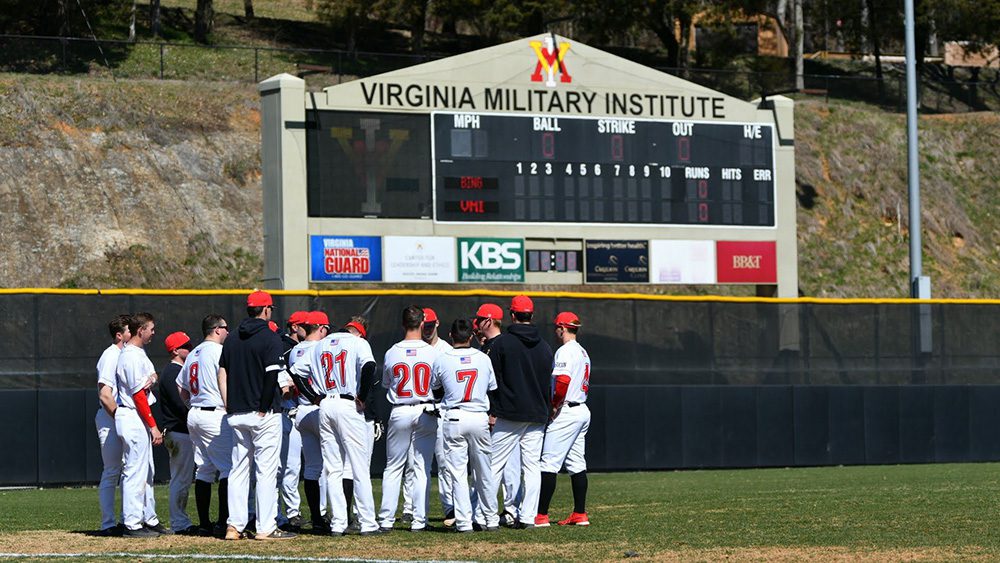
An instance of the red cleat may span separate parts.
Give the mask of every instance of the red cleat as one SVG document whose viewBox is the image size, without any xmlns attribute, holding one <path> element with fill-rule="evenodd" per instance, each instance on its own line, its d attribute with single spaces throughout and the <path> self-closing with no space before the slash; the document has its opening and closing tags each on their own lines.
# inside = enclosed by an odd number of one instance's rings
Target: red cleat
<svg viewBox="0 0 1000 563">
<path fill-rule="evenodd" d="M 562 526 L 569 525 L 588 526 L 590 522 L 586 513 L 579 513 L 573 512 L 567 519 L 559 521 L 558 525 Z"/>
<path fill-rule="evenodd" d="M 536 528 L 545 527 L 550 527 L 549 515 L 537 514 L 534 520 L 534 525 Z"/>
</svg>

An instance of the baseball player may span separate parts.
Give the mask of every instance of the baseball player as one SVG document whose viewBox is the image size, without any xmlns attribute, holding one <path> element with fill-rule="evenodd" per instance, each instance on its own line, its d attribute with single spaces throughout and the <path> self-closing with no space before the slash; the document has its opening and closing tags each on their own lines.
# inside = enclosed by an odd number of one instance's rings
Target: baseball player
<svg viewBox="0 0 1000 563">
<path fill-rule="evenodd" d="M 387 391 L 387 398 L 392 407 L 387 430 L 387 463 L 383 475 L 383 493 L 378 525 L 384 530 L 392 530 L 400 491 L 400 484 L 409 449 L 414 451 L 412 468 L 415 473 L 415 483 L 413 491 L 413 519 L 410 531 L 423 531 L 426 527 L 430 470 L 437 430 L 437 418 L 433 416 L 434 402 L 430 387 L 431 368 L 439 352 L 420 337 L 424 317 L 423 310 L 411 305 L 402 311 L 402 324 L 406 336 L 385 353 L 382 382 Z"/>
<path fill-rule="evenodd" d="M 302 437 L 294 422 L 299 401 L 292 388 L 292 393 L 282 400 L 282 442 L 279 475 L 281 486 L 280 503 L 278 514 L 278 525 L 283 529 L 293 531 L 300 529 L 302 522 L 300 511 L 299 480 L 302 456 Z M 291 314 L 286 323 L 286 333 L 281 335 L 286 350 L 282 357 L 282 366 L 287 369 L 289 355 L 292 349 L 304 340 L 306 335 L 304 327 L 307 311 L 297 311 Z M 278 384 L 283 390 L 293 384 L 286 374 Z"/>
<path fill-rule="evenodd" d="M 455 518 L 453 507 L 451 485 L 447 477 L 444 442 L 443 425 L 439 423 L 436 439 L 434 452 L 438 470 L 438 480 L 439 496 L 445 516 L 444 521 L 445 526 L 453 526 Z M 446 341 L 439 337 L 438 331 L 440 323 L 436 312 L 430 308 L 424 308 L 424 320 L 421 333 L 422 339 L 441 353 L 445 353 L 451 350 L 452 346 Z M 406 487 L 411 487 L 413 472 L 407 471 Z"/>
<path fill-rule="evenodd" d="M 342 482 L 345 465 L 350 465 L 361 535 L 378 534 L 379 529 L 375 519 L 374 502 L 370 479 L 371 431 L 363 413 L 375 378 L 376 364 L 367 341 L 345 327 L 321 340 L 313 349 L 311 361 L 310 382 L 314 389 L 323 389 L 324 396 L 319 397 L 321 445 L 327 482 L 326 488 L 330 507 L 330 532 L 335 535 L 345 535 L 348 524 L 348 507 Z"/>
<path fill-rule="evenodd" d="M 490 358 L 471 346 L 473 328 L 466 319 L 458 319 L 453 323 L 450 333 L 455 348 L 439 355 L 434 364 L 431 386 L 435 389 L 443 388 L 444 394 L 441 404 L 441 424 L 444 428 L 446 459 L 444 472 L 452 486 L 456 531 L 470 533 L 473 529 L 473 515 L 467 478 L 469 462 L 471 462 L 475 490 L 482 501 L 482 509 L 488 513 L 497 514 L 496 497 L 488 492 L 495 489 L 491 483 L 494 477 L 490 465 L 491 440 L 488 415 L 489 403 L 487 392 L 498 388 Z"/>
<path fill-rule="evenodd" d="M 225 318 L 211 313 L 202 320 L 203 341 L 188 355 L 176 381 L 182 400 L 189 404 L 188 429 L 194 450 L 195 472 L 195 498 L 199 521 L 199 536 L 224 535 L 228 512 L 228 479 L 232 462 L 232 431 L 225 417 L 225 409 L 218 383 L 218 369 L 223 343 L 230 332 Z M 210 517 L 211 487 L 217 476 L 219 480 L 218 498 L 219 502 L 219 513 L 217 522 L 214 527 Z"/>
<path fill-rule="evenodd" d="M 98 489 L 102 520 L 99 535 L 104 536 L 120 535 L 122 531 L 116 524 L 115 493 L 120 480 L 123 462 L 123 446 L 115 428 L 114 418 L 116 410 L 120 403 L 117 396 L 116 371 L 118 359 L 122 348 L 131 337 L 128 315 L 118 315 L 108 323 L 108 327 L 112 342 L 103 352 L 97 364 L 99 400 L 100 406 L 95 416 L 95 423 L 100 445 L 103 464 L 103 471 Z"/>
<path fill-rule="evenodd" d="M 124 456 L 123 479 L 123 517 L 126 537 L 154 537 L 167 532 L 155 517 L 155 500 L 151 500 L 153 475 L 152 456 L 152 446 L 162 444 L 162 435 L 151 413 L 148 396 L 148 388 L 157 381 L 156 372 L 144 349 L 151 341 L 155 331 L 154 317 L 148 313 L 140 313 L 131 317 L 129 324 L 130 339 L 120 353 L 116 369 L 117 394 L 121 404 L 115 411 L 115 423 L 117 434 L 122 439 Z M 154 509 L 151 519 L 145 509 L 148 501 Z"/>
<path fill-rule="evenodd" d="M 251 466 L 256 469 L 256 540 L 277 540 L 293 538 L 295 534 L 277 528 L 278 482 L 282 431 L 281 414 L 281 400 L 277 380 L 283 348 L 280 337 L 268 326 L 274 308 L 271 295 L 263 291 L 255 291 L 247 297 L 248 318 L 242 321 L 236 335 L 225 339 L 220 359 L 218 381 L 234 440 L 228 492 L 229 517 L 225 540 L 238 540 L 244 535 L 248 522 L 248 500 Z"/>
<path fill-rule="evenodd" d="M 504 511 L 501 517 L 500 523 L 508 527 L 514 527 L 517 522 L 516 515 L 519 506 L 523 500 L 523 491 L 521 475 L 521 455 L 520 448 L 514 448 L 511 453 L 503 470 L 502 477 L 499 484 L 503 486 L 503 505 Z M 498 305 L 491 303 L 485 303 L 477 310 L 473 324 L 475 338 L 479 341 L 482 352 L 488 355 L 493 345 L 502 333 L 503 311 Z M 472 503 L 477 515 L 477 522 L 479 526 L 484 526 L 486 521 L 485 515 L 480 509 L 476 492 L 472 490 Z"/>
<path fill-rule="evenodd" d="M 164 339 L 166 349 L 170 357 L 170 362 L 162 369 L 158 390 L 161 406 L 161 415 L 160 419 L 163 432 L 163 442 L 169 452 L 170 466 L 169 507 L 171 528 L 176 534 L 187 535 L 197 535 L 200 531 L 191 521 L 186 512 L 188 498 L 195 467 L 192 444 L 187 426 L 188 408 L 180 395 L 176 380 L 192 347 L 190 339 L 184 332 L 173 332 Z"/>
<path fill-rule="evenodd" d="M 287 354 L 287 370 L 279 376 L 279 384 L 283 387 L 304 388 L 305 392 L 292 392 L 295 407 L 290 411 L 296 432 L 301 438 L 301 451 L 305 459 L 303 478 L 307 503 L 310 509 L 313 530 L 317 532 L 328 532 L 329 528 L 322 516 L 323 511 L 321 505 L 325 505 L 321 483 L 323 463 L 319 431 L 319 407 L 313 402 L 319 393 L 308 385 L 309 376 L 311 371 L 312 349 L 321 340 L 327 336 L 329 321 L 326 313 L 319 311 L 312 311 L 295 318 L 303 339 Z M 290 483 L 286 474 L 285 487 Z M 293 519 L 289 518 L 289 524 L 294 525 Z M 288 465 L 292 467 L 291 458 Z"/>
<path fill-rule="evenodd" d="M 555 354 L 552 378 L 551 420 L 545 433 L 541 462 L 541 486 L 537 516 L 535 520 L 536 527 L 549 527 L 548 509 L 556 486 L 556 475 L 564 463 L 570 474 L 574 499 L 574 509 L 568 518 L 558 521 L 558 525 L 590 525 L 585 507 L 587 484 L 585 453 L 585 439 L 591 419 L 591 414 L 586 404 L 590 381 L 591 361 L 586 351 L 577 341 L 577 334 L 581 324 L 577 315 L 571 312 L 560 312 L 555 319 L 555 333 L 561 344 Z"/>
<path fill-rule="evenodd" d="M 550 413 L 550 395 L 553 354 L 548 344 L 541 339 L 538 328 L 532 325 L 533 303 L 526 295 L 518 295 L 512 299 L 510 311 L 513 322 L 506 332 L 494 338 L 489 348 L 489 354 L 496 374 L 498 387 L 490 396 L 490 409 L 495 421 L 493 430 L 491 463 L 494 475 L 494 482 L 490 495 L 496 497 L 496 486 L 513 450 L 520 448 L 524 492 L 522 501 L 518 509 L 516 528 L 532 528 L 537 513 L 540 478 L 539 465 L 546 423 Z M 489 527 L 498 516 L 487 512 L 485 524 Z"/>
</svg>

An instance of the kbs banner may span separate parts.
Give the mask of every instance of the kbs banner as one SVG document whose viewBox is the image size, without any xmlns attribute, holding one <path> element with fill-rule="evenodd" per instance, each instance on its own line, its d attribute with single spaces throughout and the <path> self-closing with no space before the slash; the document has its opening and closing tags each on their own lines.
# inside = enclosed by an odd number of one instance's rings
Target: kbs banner
<svg viewBox="0 0 1000 563">
<path fill-rule="evenodd" d="M 650 282 L 656 284 L 716 284 L 716 250 L 714 241 L 664 240 L 652 240 L 650 244 Z"/>
<path fill-rule="evenodd" d="M 522 283 L 525 279 L 524 252 L 524 239 L 488 238 L 458 238 L 459 282 L 498 283 Z"/>
<path fill-rule="evenodd" d="M 718 283 L 751 284 L 777 284 L 776 261 L 776 243 L 772 241 L 717 241 L 716 246 Z"/>
<path fill-rule="evenodd" d="M 644 240 L 587 240 L 585 244 L 586 258 L 586 283 L 640 283 L 645 284 L 649 282 L 649 242 Z"/>
<path fill-rule="evenodd" d="M 456 252 L 455 239 L 450 237 L 398 236 L 384 236 L 385 269 L 384 282 L 436 283 L 454 283 L 456 279 Z"/>
<path fill-rule="evenodd" d="M 363 237 L 312 235 L 310 239 L 310 282 L 363 281 L 382 281 L 382 254 L 381 237 Z"/>
</svg>

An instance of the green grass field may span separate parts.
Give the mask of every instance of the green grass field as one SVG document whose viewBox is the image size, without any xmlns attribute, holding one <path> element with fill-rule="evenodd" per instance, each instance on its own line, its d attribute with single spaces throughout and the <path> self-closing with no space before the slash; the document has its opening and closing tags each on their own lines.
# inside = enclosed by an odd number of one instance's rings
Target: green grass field
<svg viewBox="0 0 1000 563">
<path fill-rule="evenodd" d="M 588 509 L 592 524 L 589 528 L 559 528 L 462 535 L 439 533 L 411 534 L 401 530 L 384 536 L 327 538 L 306 535 L 286 542 L 226 542 L 202 538 L 168 537 L 137 541 L 91 537 L 85 533 L 98 525 L 96 489 L 12 490 L 0 492 L 0 553 L 107 553 L 268 555 L 291 557 L 350 557 L 380 559 L 543 560 L 608 560 L 634 556 L 642 559 L 719 560 L 800 560 L 939 561 L 1000 559 L 1000 509 L 1000 464 L 954 464 L 899 466 L 591 474 Z M 572 507 L 568 478 L 561 475 L 551 515 L 562 518 Z M 166 487 L 157 487 L 159 515 L 167 516 Z M 431 508 L 433 523 L 439 526 L 440 509 L 435 498 Z"/>
</svg>

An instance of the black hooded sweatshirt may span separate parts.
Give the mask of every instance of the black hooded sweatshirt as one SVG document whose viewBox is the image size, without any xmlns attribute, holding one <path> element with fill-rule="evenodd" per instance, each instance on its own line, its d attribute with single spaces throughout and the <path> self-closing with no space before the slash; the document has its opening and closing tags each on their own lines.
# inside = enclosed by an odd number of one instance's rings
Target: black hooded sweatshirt
<svg viewBox="0 0 1000 563">
<path fill-rule="evenodd" d="M 512 324 L 505 333 L 492 340 L 488 354 L 491 359 L 497 379 L 497 389 L 489 394 L 490 402 L 490 414 L 508 420 L 520 422 L 544 423 L 548 422 L 553 362 L 553 353 L 550 346 L 540 338 L 538 328 L 529 324 Z"/>
<path fill-rule="evenodd" d="M 284 346 L 279 336 L 269 328 L 267 321 L 257 318 L 248 318 L 241 322 L 236 336 L 231 336 L 225 340 L 220 359 L 220 367 L 227 370 L 227 412 L 231 414 L 274 411 L 280 413 L 281 405 L 280 389 L 277 384 L 277 376 L 279 372 L 279 359 L 284 350 Z"/>
</svg>

